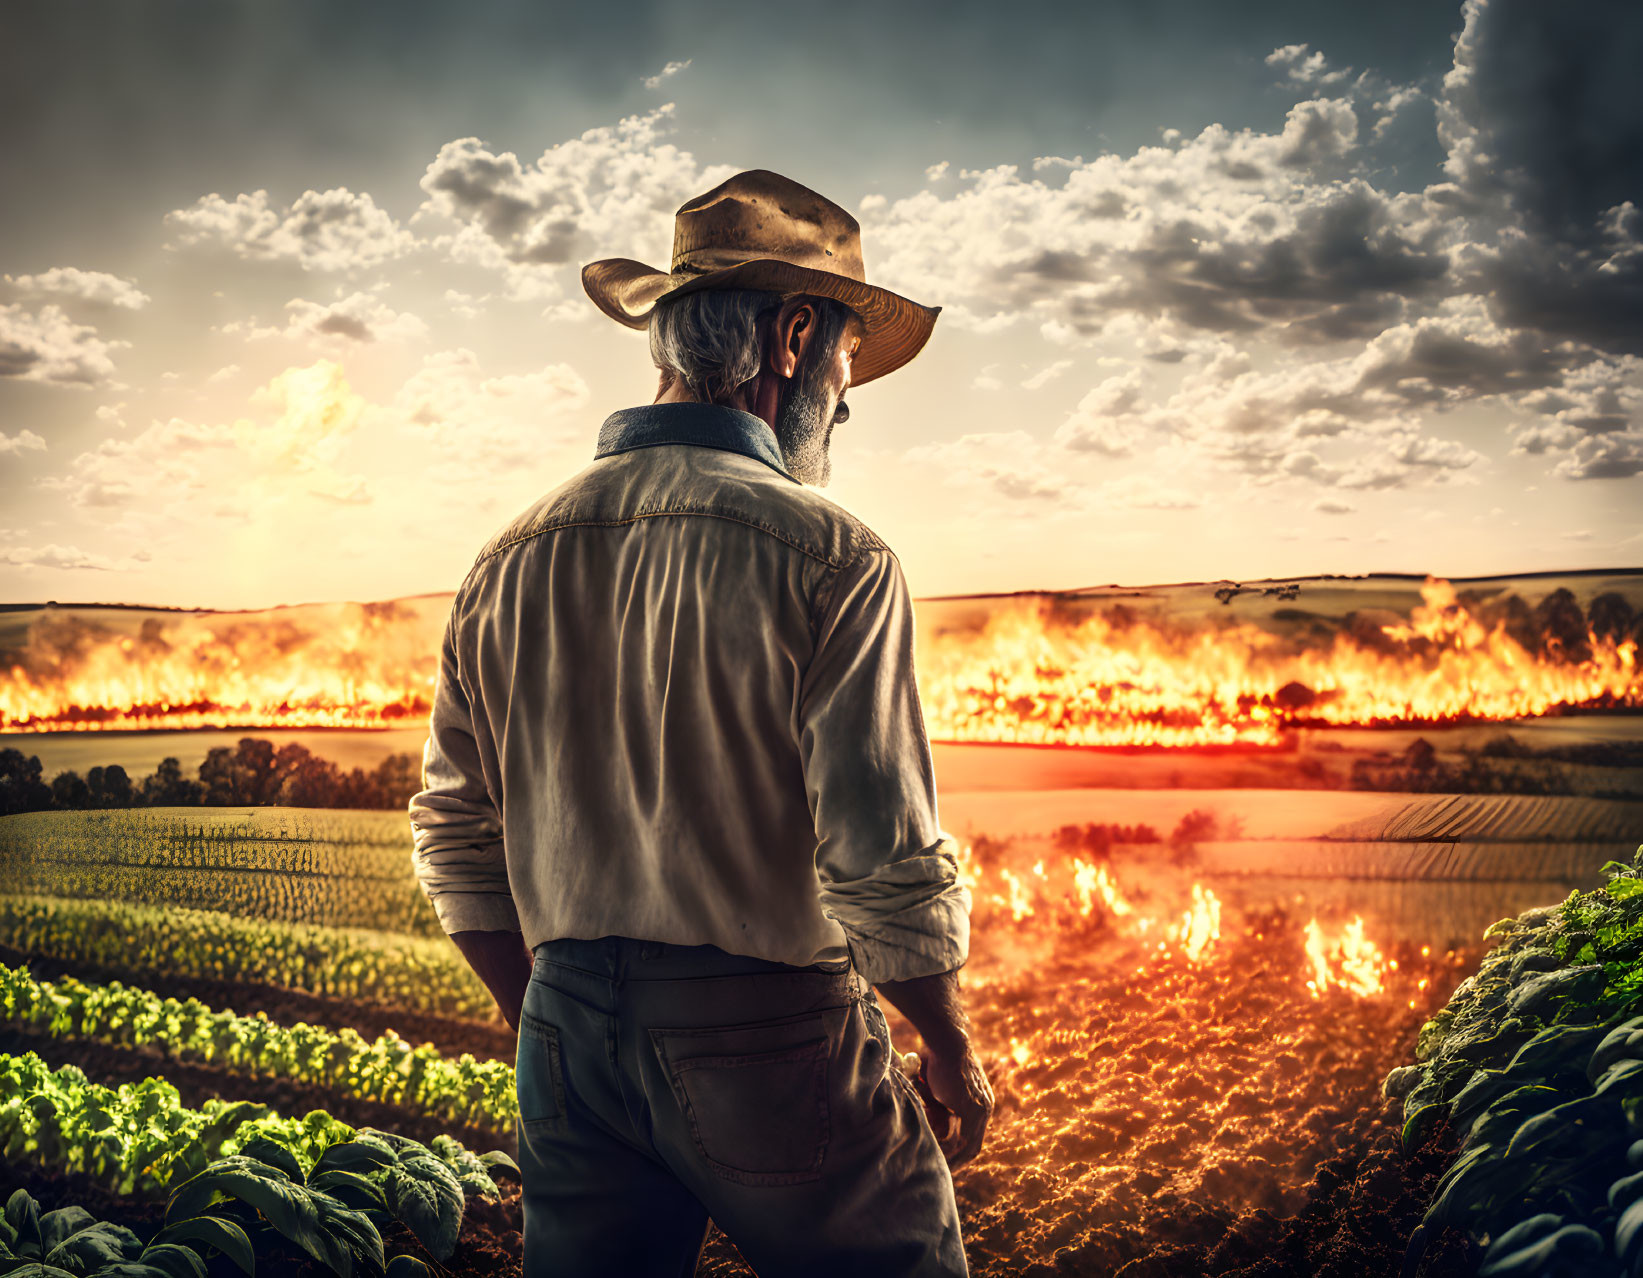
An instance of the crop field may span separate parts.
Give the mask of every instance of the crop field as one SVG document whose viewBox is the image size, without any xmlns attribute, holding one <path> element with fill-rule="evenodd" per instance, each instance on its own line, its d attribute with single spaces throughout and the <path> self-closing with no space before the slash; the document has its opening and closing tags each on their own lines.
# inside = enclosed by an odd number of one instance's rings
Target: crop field
<svg viewBox="0 0 1643 1278">
<path fill-rule="evenodd" d="M 1547 580 L 1328 579 L 923 603 L 920 662 L 944 827 L 956 838 L 974 903 L 965 984 L 975 1041 L 999 1100 L 982 1153 L 954 1176 L 972 1272 L 982 1277 L 1634 1278 L 1643 1273 L 1643 605 L 1640 573 Z M 417 890 L 405 813 L 260 806 L 274 790 L 199 798 L 160 787 L 125 809 L 78 804 L 70 783 L 0 821 L 0 1272 L 138 1277 L 518 1275 L 522 1248 L 513 1035 Z M 440 597 L 312 614 L 300 645 L 258 641 L 292 619 L 49 607 L 0 626 L 14 665 L 0 727 L 54 770 L 109 767 L 208 771 L 228 785 L 243 730 L 336 743 L 365 767 L 421 747 Z M 711 1232 L 698 1273 L 723 1278 L 751 1273 L 728 1239 Z M 133 665 L 131 632 L 167 633 L 166 660 Z M 921 1050 L 910 1025 L 888 1012 L 897 1052 Z M 348 680 L 334 677 L 341 632 L 356 636 Z"/>
<path fill-rule="evenodd" d="M 1568 833 L 1584 858 L 1636 848 L 1633 805 L 1574 799 L 1467 801 L 1351 794 L 1333 809 L 1281 811 L 1281 797 L 1250 792 L 1214 811 L 1161 795 L 1136 812 L 1157 822 L 1062 824 L 1069 809 L 995 791 L 969 810 L 1001 833 L 967 829 L 962 872 L 975 897 L 969 1003 L 999 1104 L 983 1154 L 954 1177 L 975 1274 L 1402 1274 L 1475 1274 L 1489 1236 L 1476 1222 L 1572 1214 L 1569 1206 L 1525 1214 L 1493 1200 L 1423 1225 L 1465 1136 L 1445 1105 L 1473 1107 L 1458 1064 L 1437 1052 L 1488 946 L 1477 923 L 1553 906 L 1598 876 L 1569 881 L 1555 841 L 1515 845 L 1527 877 L 1494 884 L 1432 878 L 1406 900 L 1375 881 L 1296 876 L 1289 848 L 1333 830 L 1334 857 L 1457 819 L 1486 860 L 1506 802 L 1514 832 Z M 455 949 L 418 918 L 407 827 L 398 813 L 190 809 L 29 813 L 0 819 L 0 1129 L 10 1210 L 0 1244 L 26 1258 L 98 1229 L 116 1255 L 161 1272 L 196 1272 L 167 1248 L 191 1252 L 208 1273 L 289 1273 L 517 1273 L 522 1224 L 515 1176 L 513 1038 Z M 727 1239 L 710 1237 L 701 1274 L 749 1274 Z M 1527 1042 L 1534 1024 L 1520 1016 L 1493 1050 Z M 921 1046 L 908 1025 L 889 1014 L 898 1051 Z M 1639 998 L 1617 977 L 1611 1020 Z"/>
</svg>

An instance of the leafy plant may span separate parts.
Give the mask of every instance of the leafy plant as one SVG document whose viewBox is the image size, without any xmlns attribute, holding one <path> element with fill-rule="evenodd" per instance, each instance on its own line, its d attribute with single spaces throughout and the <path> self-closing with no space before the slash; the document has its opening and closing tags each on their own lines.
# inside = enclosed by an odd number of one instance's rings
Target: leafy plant
<svg viewBox="0 0 1643 1278">
<path fill-rule="evenodd" d="M 73 1205 L 41 1214 L 38 1203 L 21 1187 L 11 1195 L 0 1218 L 0 1273 L 34 1278 L 206 1278 L 206 1266 L 199 1250 L 182 1244 L 177 1237 L 159 1236 L 145 1244 L 133 1230 L 121 1225 L 95 1220 L 85 1208 Z M 248 1242 L 236 1255 L 249 1274 L 253 1263 Z M 201 1241 L 208 1252 L 215 1243 L 209 1237 Z"/>
<path fill-rule="evenodd" d="M 446 942 L 380 932 L 245 919 L 209 911 L 27 896 L 0 896 L 0 942 L 21 951 L 111 966 L 153 977 L 177 976 L 272 985 L 342 999 L 359 1000 L 447 1015 L 487 1018 L 495 1014 L 494 1000 L 452 947 Z"/>
<path fill-rule="evenodd" d="M 304 1023 L 286 1028 L 260 1013 L 246 1018 L 227 1010 L 215 1012 L 194 998 L 180 1001 L 116 982 L 94 986 L 69 977 L 57 982 L 38 981 L 27 968 L 0 966 L 0 1011 L 12 1024 L 54 1037 L 84 1038 L 124 1048 L 155 1048 L 171 1059 L 203 1061 L 247 1077 L 276 1077 L 318 1086 L 342 1095 L 394 1105 L 501 1132 L 509 1131 L 518 1117 L 514 1069 L 504 1061 L 477 1062 L 470 1053 L 451 1061 L 430 1044 L 413 1047 L 391 1029 L 371 1042 L 347 1027 L 336 1033 Z"/>
<path fill-rule="evenodd" d="M 1612 1274 L 1643 1275 L 1643 1014 L 1643 901 L 1643 846 L 1629 865 L 1610 861 L 1604 888 L 1494 924 L 1484 935 L 1500 941 L 1420 1033 L 1416 1065 L 1389 1074 L 1384 1091 L 1403 1100 L 1405 1145 L 1412 1147 L 1441 1116 L 1449 1118 L 1462 1133 L 1457 1158 L 1439 1182 L 1424 1225 L 1462 1227 L 1487 1246 L 1479 1278 Z"/>
</svg>

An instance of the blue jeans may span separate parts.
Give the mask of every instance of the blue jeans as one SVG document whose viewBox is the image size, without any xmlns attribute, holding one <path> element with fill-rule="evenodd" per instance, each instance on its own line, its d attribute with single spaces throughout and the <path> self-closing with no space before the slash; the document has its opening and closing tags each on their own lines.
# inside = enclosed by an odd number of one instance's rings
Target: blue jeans
<svg viewBox="0 0 1643 1278">
<path fill-rule="evenodd" d="M 526 1278 L 694 1274 L 710 1216 L 760 1275 L 951 1278 L 968 1274 L 951 1176 L 916 1091 L 891 1060 L 887 1025 L 871 987 L 847 965 L 795 967 L 720 951 L 607 936 L 596 941 L 558 940 L 539 945 L 521 1016 L 517 1062 Z"/>
</svg>

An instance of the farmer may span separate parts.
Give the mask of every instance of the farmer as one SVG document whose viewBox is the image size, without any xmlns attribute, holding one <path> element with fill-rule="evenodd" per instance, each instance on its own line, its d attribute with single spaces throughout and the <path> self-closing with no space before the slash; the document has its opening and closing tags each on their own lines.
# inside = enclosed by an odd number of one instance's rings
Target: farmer
<svg viewBox="0 0 1643 1278">
<path fill-rule="evenodd" d="M 761 1275 L 957 1275 L 967 1273 L 950 1171 L 979 1150 L 994 1096 L 969 1039 L 956 971 L 967 958 L 970 893 L 956 882 L 955 842 L 939 828 L 931 757 L 914 677 L 914 610 L 897 557 L 865 524 L 815 490 L 828 482 L 831 428 L 847 419 L 843 393 L 909 362 L 930 336 L 937 311 L 865 282 L 858 223 L 842 208 L 782 175 L 753 169 L 678 208 L 671 273 L 619 258 L 588 264 L 582 283 L 603 313 L 648 335 L 661 383 L 655 402 L 610 414 L 590 465 L 540 499 L 487 543 L 456 593 L 444 637 L 420 792 L 409 803 L 416 873 L 440 920 L 516 1030 L 526 1275 L 692 1275 L 711 1217 Z M 956 1120 L 942 1138 L 894 1057 L 875 985 L 922 1036 L 928 1091 Z"/>
</svg>

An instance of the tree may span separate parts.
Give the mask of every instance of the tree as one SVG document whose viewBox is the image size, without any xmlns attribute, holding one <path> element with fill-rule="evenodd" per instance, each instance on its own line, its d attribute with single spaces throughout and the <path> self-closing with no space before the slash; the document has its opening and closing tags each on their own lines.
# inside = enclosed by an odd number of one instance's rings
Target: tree
<svg viewBox="0 0 1643 1278">
<path fill-rule="evenodd" d="M 389 755 L 379 765 L 374 774 L 375 785 L 381 796 L 381 806 L 388 809 L 407 809 L 412 797 L 423 789 L 421 755 L 401 752 Z"/>
<path fill-rule="evenodd" d="M 42 764 L 37 756 L 25 756 L 14 747 L 0 748 L 0 815 L 50 809 L 53 801 L 53 792 L 42 778 Z"/>
<path fill-rule="evenodd" d="M 91 806 L 91 796 L 90 789 L 85 779 L 72 770 L 59 773 L 51 782 L 51 790 L 55 807 L 66 809 L 82 809 Z"/>
<path fill-rule="evenodd" d="M 132 783 L 125 769 L 121 765 L 116 764 L 105 767 L 98 766 L 91 768 L 87 776 L 87 783 L 90 791 L 92 807 L 130 807 L 133 802 Z"/>
<path fill-rule="evenodd" d="M 143 780 L 140 792 L 143 804 L 151 806 L 189 806 L 202 804 L 205 790 L 200 782 L 183 776 L 179 760 L 168 755 L 161 762 L 154 773 Z"/>
</svg>

